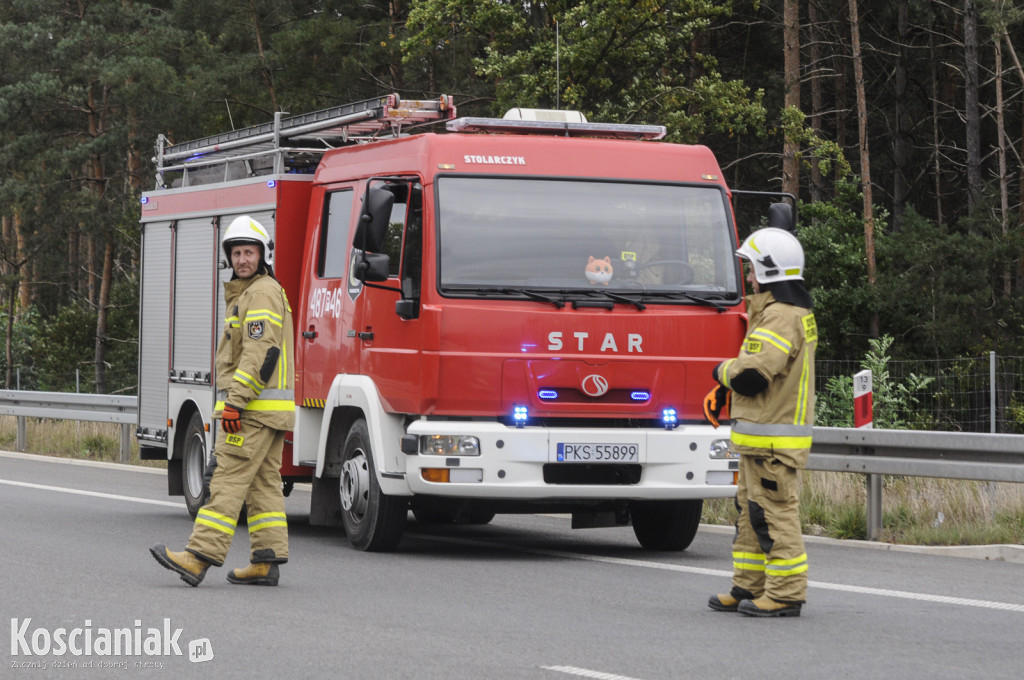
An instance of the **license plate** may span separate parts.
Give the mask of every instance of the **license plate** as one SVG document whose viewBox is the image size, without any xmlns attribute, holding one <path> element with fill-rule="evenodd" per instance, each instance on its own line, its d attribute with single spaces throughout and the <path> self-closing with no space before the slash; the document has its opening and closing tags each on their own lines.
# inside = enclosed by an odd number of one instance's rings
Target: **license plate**
<svg viewBox="0 0 1024 680">
<path fill-rule="evenodd" d="M 638 462 L 640 445 L 636 443 L 557 443 L 556 461 L 560 462 L 573 463 Z"/>
</svg>

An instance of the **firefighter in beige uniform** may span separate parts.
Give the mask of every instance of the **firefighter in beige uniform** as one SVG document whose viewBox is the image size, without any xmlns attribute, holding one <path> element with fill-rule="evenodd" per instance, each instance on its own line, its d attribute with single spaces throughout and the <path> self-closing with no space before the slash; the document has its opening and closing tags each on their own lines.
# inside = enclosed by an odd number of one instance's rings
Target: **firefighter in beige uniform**
<svg viewBox="0 0 1024 680">
<path fill-rule="evenodd" d="M 729 448 L 740 456 L 737 500 L 739 515 L 733 547 L 733 576 L 731 593 L 711 596 L 708 604 L 712 609 L 762 617 L 798 616 L 807 596 L 807 562 L 799 514 L 800 477 L 810 450 L 814 411 L 814 354 L 818 338 L 811 298 L 803 284 L 804 253 L 795 236 L 782 229 L 764 228 L 749 236 L 736 253 L 750 262 L 748 279 L 755 293 L 747 298 L 750 327 L 738 357 L 718 364 L 712 373 L 719 385 L 705 398 L 705 415 L 717 427 L 720 410 L 727 404 L 732 422 Z"/>
<path fill-rule="evenodd" d="M 229 572 L 228 581 L 243 584 L 278 585 L 280 564 L 288 560 L 288 535 L 280 472 L 284 436 L 294 425 L 294 401 L 291 344 L 293 337 L 292 316 L 284 290 L 274 277 L 267 256 L 270 241 L 266 231 L 257 221 L 245 216 L 234 219 L 225 233 L 222 244 L 235 272 L 232 280 L 223 287 L 228 314 L 216 357 L 218 394 L 214 417 L 222 420 L 215 447 L 216 467 L 210 482 L 210 499 L 198 512 L 192 533 L 184 552 L 172 552 L 159 544 L 150 550 L 159 563 L 176 572 L 193 587 L 199 584 L 210 564 L 221 566 L 228 552 L 243 503 L 246 507 L 252 559 L 247 567 Z"/>
</svg>

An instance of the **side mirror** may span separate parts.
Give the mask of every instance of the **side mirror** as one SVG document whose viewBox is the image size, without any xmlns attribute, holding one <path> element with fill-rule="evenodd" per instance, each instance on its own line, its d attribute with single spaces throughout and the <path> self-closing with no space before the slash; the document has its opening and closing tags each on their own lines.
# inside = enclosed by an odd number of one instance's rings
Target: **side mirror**
<svg viewBox="0 0 1024 680">
<path fill-rule="evenodd" d="M 767 226 L 783 229 L 791 233 L 795 232 L 795 222 L 792 207 L 789 203 L 774 203 L 769 206 Z"/>
<path fill-rule="evenodd" d="M 387 281 L 389 276 L 389 263 L 390 259 L 387 254 L 377 253 L 366 253 L 364 250 L 355 260 L 353 271 L 354 278 L 363 282 L 380 282 Z"/>
<path fill-rule="evenodd" d="M 387 230 L 395 197 L 391 192 L 383 188 L 370 186 L 363 197 L 363 204 L 353 242 L 353 246 L 367 252 L 379 252 L 383 250 L 384 240 Z"/>
</svg>

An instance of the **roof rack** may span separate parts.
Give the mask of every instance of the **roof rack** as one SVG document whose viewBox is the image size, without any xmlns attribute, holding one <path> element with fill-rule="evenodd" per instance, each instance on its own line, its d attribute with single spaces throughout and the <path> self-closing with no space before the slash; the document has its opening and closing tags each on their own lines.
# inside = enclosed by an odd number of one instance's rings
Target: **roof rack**
<svg viewBox="0 0 1024 680">
<path fill-rule="evenodd" d="M 168 188 L 166 174 L 181 173 L 172 183 L 176 186 L 189 186 L 219 182 L 266 174 L 313 173 L 323 153 L 338 146 L 394 138 L 417 126 L 454 118 L 456 110 L 451 95 L 443 95 L 431 100 L 402 100 L 396 93 L 290 117 L 275 112 L 274 121 L 171 145 L 163 134 L 158 137 L 155 156 L 157 189 Z"/>
</svg>

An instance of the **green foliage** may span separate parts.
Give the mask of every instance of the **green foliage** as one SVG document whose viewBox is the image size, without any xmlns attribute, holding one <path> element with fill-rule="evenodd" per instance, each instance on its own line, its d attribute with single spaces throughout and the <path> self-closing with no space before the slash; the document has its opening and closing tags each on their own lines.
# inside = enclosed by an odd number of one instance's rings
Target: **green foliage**
<svg viewBox="0 0 1024 680">
<path fill-rule="evenodd" d="M 883 235 L 878 241 L 879 287 L 877 300 L 885 332 L 901 337 L 908 356 L 937 358 L 976 353 L 979 348 L 1009 354 L 1019 351 L 1024 308 L 1020 296 L 1005 298 L 1000 294 L 1003 272 L 1013 268 L 1024 246 L 1020 233 L 1004 239 L 998 231 L 998 225 L 989 220 L 963 220 L 957 228 L 928 220 L 911 208 L 907 210 L 901 234 Z"/>
<path fill-rule="evenodd" d="M 95 310 L 80 300 L 62 307 L 52 316 L 44 317 L 35 306 L 15 319 L 12 346 L 12 366 L 20 371 L 21 389 L 47 391 L 74 391 L 77 385 L 81 392 L 95 392 L 92 348 L 95 341 Z M 115 285 L 108 327 L 110 349 L 107 354 L 108 371 L 108 393 L 135 393 L 135 367 L 137 363 L 137 287 L 132 280 Z M 0 354 L 0 370 L 6 371 L 6 360 Z M 0 322 L 6 324 L 6 313 L 0 315 Z"/>
<path fill-rule="evenodd" d="M 934 378 L 920 376 L 912 373 L 902 382 L 893 379 L 889 371 L 890 353 L 894 339 L 890 335 L 870 341 L 870 348 L 860 367 L 872 371 L 873 423 L 875 427 L 891 429 L 920 429 L 919 417 L 914 414 L 919 401 L 918 394 L 934 382 Z M 853 427 L 853 376 L 834 376 L 828 380 L 825 389 L 816 394 L 815 405 L 815 421 L 818 426 Z"/>
<path fill-rule="evenodd" d="M 718 71 L 716 58 L 696 48 L 714 21 L 730 16 L 732 2 L 717 3 L 706 0 L 673 0 L 668 3 L 564 0 L 556 3 L 507 4 L 498 0 L 425 0 L 416 4 L 409 14 L 410 35 L 403 44 L 406 65 L 430 61 L 449 50 L 468 55 L 478 75 L 494 85 L 494 102 L 491 113 L 498 114 L 515 106 L 576 109 L 599 121 L 657 123 L 668 126 L 672 142 L 694 142 L 711 133 L 764 133 L 765 117 L 761 91 L 753 91 L 740 80 L 725 80 Z"/>
<path fill-rule="evenodd" d="M 818 359 L 836 359 L 859 355 L 867 349 L 867 320 L 876 303 L 876 294 L 867 284 L 863 223 L 858 212 L 860 197 L 857 185 L 852 179 L 837 182 L 834 200 L 800 205 L 798 235 L 805 251 L 806 269 L 805 281 L 814 299 L 819 332 Z"/>
<path fill-rule="evenodd" d="M 801 110 L 791 107 L 783 109 L 781 120 L 784 135 L 801 149 L 797 156 L 809 170 L 810 165 L 808 159 L 814 159 L 818 161 L 820 171 L 822 175 L 828 175 L 834 172 L 836 177 L 847 181 L 851 180 L 852 170 L 842 148 L 835 142 L 824 138 L 814 130 L 806 125 L 806 116 Z"/>
</svg>

